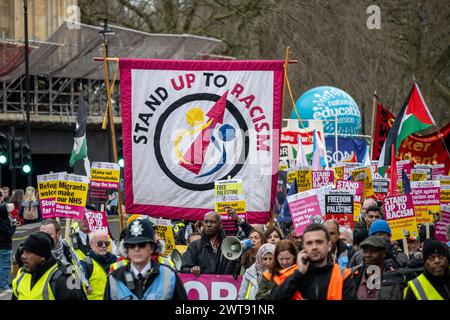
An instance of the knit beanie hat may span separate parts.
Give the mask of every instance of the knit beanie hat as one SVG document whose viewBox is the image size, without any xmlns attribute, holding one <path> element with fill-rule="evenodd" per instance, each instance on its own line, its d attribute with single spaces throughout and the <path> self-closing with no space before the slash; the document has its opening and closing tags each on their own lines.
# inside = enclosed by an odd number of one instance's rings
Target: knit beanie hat
<svg viewBox="0 0 450 320">
<path fill-rule="evenodd" d="M 437 240 L 428 239 L 424 241 L 423 246 L 423 260 L 425 261 L 433 254 L 440 254 L 444 256 L 449 260 L 450 260 L 450 254 L 448 246 L 444 244 Z"/>
<path fill-rule="evenodd" d="M 381 232 L 386 233 L 390 236 L 392 235 L 390 226 L 389 225 L 385 220 L 378 219 L 372 223 L 370 228 L 369 231 L 369 236 L 370 236 L 378 232 Z"/>
<path fill-rule="evenodd" d="M 43 232 L 37 232 L 32 234 L 24 241 L 23 245 L 23 249 L 27 251 L 31 252 L 47 259 L 50 258 L 53 247 L 53 239 L 47 233 Z"/>
</svg>

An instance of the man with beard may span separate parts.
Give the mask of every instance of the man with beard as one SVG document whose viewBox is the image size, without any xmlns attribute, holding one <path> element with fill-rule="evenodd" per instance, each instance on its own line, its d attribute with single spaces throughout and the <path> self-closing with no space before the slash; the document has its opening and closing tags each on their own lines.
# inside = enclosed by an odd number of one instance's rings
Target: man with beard
<svg viewBox="0 0 450 320">
<path fill-rule="evenodd" d="M 450 290 L 449 251 L 448 247 L 444 244 L 436 240 L 426 239 L 423 245 L 424 271 L 420 276 L 408 282 L 408 286 L 405 288 L 404 295 L 404 300 L 450 300 Z"/>
<path fill-rule="evenodd" d="M 341 269 L 338 264 L 333 262 L 329 252 L 332 246 L 330 236 L 326 227 L 320 224 L 311 224 L 303 231 L 303 242 L 304 250 L 300 252 L 297 257 L 297 261 L 298 269 L 279 286 L 272 289 L 269 300 L 291 300 L 294 296 L 299 299 L 318 300 L 354 300 L 353 289 L 354 286 L 353 281 L 350 277 L 351 273 L 349 269 Z"/>
<path fill-rule="evenodd" d="M 38 232 L 30 235 L 24 242 L 22 257 L 23 267 L 19 270 L 17 275 L 13 282 L 13 300 L 85 300 L 79 279 L 74 277 L 71 273 L 67 273 L 64 267 L 52 256 L 53 240 L 47 233 L 42 232 Z"/>
<path fill-rule="evenodd" d="M 182 262 L 181 273 L 190 273 L 198 275 L 203 274 L 227 274 L 227 270 L 231 269 L 230 275 L 233 269 L 228 267 L 228 264 L 232 262 L 223 256 L 221 250 L 221 245 L 225 235 L 221 227 L 221 222 L 220 215 L 215 212 L 210 212 L 205 215 L 203 221 L 204 228 L 200 239 L 196 240 L 191 243 L 182 257 Z"/>
</svg>

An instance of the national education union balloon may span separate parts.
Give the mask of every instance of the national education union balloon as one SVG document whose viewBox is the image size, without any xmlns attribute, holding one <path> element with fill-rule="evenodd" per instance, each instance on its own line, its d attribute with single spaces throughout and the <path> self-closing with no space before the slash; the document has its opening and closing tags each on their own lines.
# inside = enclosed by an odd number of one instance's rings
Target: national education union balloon
<svg viewBox="0 0 450 320">
<path fill-rule="evenodd" d="M 297 100 L 296 105 L 298 111 L 301 119 L 332 120 L 330 121 L 324 121 L 324 133 L 335 134 L 335 120 L 337 114 L 338 122 L 338 134 L 359 134 L 361 127 L 361 117 L 359 109 L 356 103 L 349 94 L 338 88 L 327 86 L 322 86 L 311 89 L 306 92 Z M 294 119 L 298 118 L 293 108 L 290 119 Z"/>
</svg>

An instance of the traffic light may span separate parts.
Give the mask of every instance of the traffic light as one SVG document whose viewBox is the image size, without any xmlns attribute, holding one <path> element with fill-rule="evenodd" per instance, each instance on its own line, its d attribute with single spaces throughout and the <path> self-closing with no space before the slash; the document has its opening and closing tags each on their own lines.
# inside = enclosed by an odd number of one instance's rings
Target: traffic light
<svg viewBox="0 0 450 320">
<path fill-rule="evenodd" d="M 5 133 L 0 133 L 0 164 L 5 164 L 8 162 L 9 158 L 8 150 L 9 148 L 9 143 L 7 135 L 3 134 Z"/>
<path fill-rule="evenodd" d="M 21 168 L 23 173 L 28 174 L 31 172 L 32 168 L 31 150 L 29 145 L 27 143 L 23 143 L 22 146 L 22 155 Z"/>
<path fill-rule="evenodd" d="M 118 163 L 121 168 L 125 167 L 124 166 L 123 149 L 123 141 L 122 137 L 119 137 L 117 141 L 117 149 Z"/>
<path fill-rule="evenodd" d="M 12 153 L 11 157 L 12 163 L 15 167 L 18 167 L 20 164 L 21 166 L 22 158 L 22 142 L 23 144 L 22 138 L 12 137 L 11 138 L 12 150 L 11 154 Z"/>
</svg>

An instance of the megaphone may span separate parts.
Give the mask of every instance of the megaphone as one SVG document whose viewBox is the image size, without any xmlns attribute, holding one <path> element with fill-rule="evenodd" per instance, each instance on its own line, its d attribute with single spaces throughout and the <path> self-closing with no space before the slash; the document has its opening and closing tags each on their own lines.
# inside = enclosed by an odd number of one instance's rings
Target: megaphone
<svg viewBox="0 0 450 320">
<path fill-rule="evenodd" d="M 253 247 L 253 243 L 250 239 L 240 240 L 236 237 L 232 236 L 227 236 L 223 241 L 221 247 L 222 254 L 228 259 L 231 260 L 235 260 L 239 258 L 242 254 L 244 252 L 251 249 Z"/>
<path fill-rule="evenodd" d="M 169 255 L 170 258 L 174 264 L 177 271 L 179 271 L 181 270 L 182 262 L 182 257 L 180 253 L 177 249 L 174 249 Z"/>
</svg>

